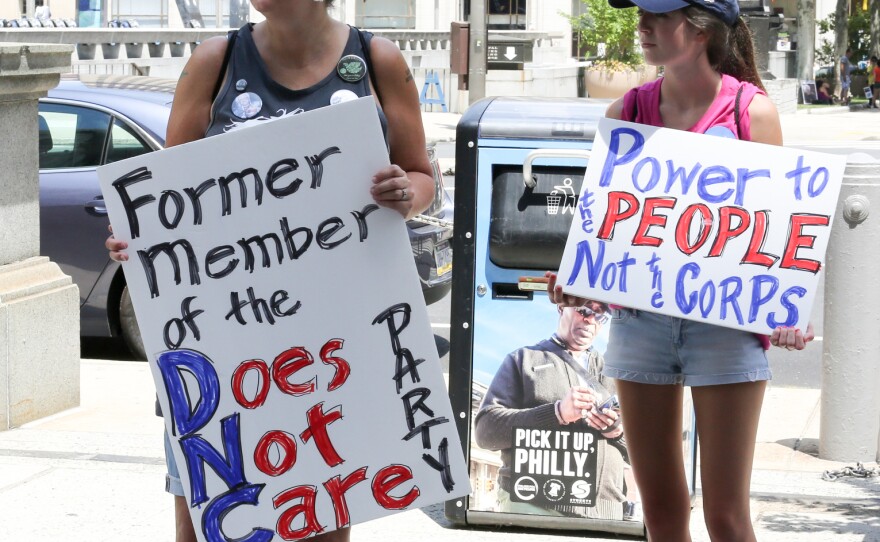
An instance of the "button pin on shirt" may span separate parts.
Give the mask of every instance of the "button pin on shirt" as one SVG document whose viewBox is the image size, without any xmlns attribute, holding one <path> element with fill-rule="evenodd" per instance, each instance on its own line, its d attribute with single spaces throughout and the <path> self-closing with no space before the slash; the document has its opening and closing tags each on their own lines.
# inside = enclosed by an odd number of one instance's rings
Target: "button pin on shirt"
<svg viewBox="0 0 880 542">
<path fill-rule="evenodd" d="M 330 100 L 330 104 L 333 105 L 349 101 L 355 100 L 359 97 L 352 91 L 347 89 L 341 89 L 336 91 L 331 95 Z"/>
<path fill-rule="evenodd" d="M 346 55 L 340 59 L 337 65 L 337 74 L 344 80 L 351 83 L 359 81 L 366 75 L 366 62 L 360 57 L 356 55 Z"/>
<path fill-rule="evenodd" d="M 254 117 L 261 111 L 263 103 L 261 97 L 252 92 L 246 92 L 237 96 L 233 101 L 231 106 L 232 112 L 236 117 L 244 119 L 249 119 Z"/>
</svg>

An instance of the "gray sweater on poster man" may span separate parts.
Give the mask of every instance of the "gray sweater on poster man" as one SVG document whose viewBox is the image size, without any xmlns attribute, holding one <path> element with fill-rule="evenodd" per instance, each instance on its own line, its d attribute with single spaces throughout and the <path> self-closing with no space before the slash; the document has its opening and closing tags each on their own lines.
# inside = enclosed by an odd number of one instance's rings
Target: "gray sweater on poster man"
<svg viewBox="0 0 880 542">
<path fill-rule="evenodd" d="M 515 427 L 576 430 L 593 433 L 597 446 L 597 503 L 596 507 L 561 506 L 552 508 L 569 516 L 612 519 L 622 519 L 625 459 L 618 448 L 620 442 L 611 443 L 582 420 L 563 426 L 556 417 L 555 402 L 563 398 L 571 387 L 581 385 L 576 372 L 566 361 L 577 363 L 568 351 L 551 340 L 544 340 L 535 345 L 519 349 L 508 355 L 492 380 L 475 419 L 475 436 L 477 445 L 488 450 L 500 450 L 503 463 L 499 473 L 499 486 L 511 494 L 511 466 L 513 462 L 513 432 Z M 588 372 L 613 394 L 615 389 L 613 381 L 600 375 L 605 360 L 592 348 L 589 352 Z"/>
</svg>

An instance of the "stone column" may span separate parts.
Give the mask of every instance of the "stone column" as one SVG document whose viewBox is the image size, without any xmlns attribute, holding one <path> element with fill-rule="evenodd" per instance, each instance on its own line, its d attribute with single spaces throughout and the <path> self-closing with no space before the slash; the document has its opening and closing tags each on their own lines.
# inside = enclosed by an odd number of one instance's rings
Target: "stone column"
<svg viewBox="0 0 880 542">
<path fill-rule="evenodd" d="M 69 70 L 72 48 L 68 45 L 31 45 L 0 43 L 0 431 L 79 405 L 79 290 L 55 263 L 39 255 L 38 99 L 59 83 L 60 74 Z"/>
</svg>

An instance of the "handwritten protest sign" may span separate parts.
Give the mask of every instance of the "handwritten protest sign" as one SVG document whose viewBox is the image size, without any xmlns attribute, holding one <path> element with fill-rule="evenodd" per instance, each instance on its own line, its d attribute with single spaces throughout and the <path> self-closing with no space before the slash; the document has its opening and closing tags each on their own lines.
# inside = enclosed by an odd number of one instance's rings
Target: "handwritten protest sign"
<svg viewBox="0 0 880 542">
<path fill-rule="evenodd" d="M 398 213 L 375 206 L 369 192 L 372 175 L 389 162 L 372 97 L 281 119 L 103 167 L 99 175 L 116 237 L 127 241 L 129 258 L 123 265 L 197 533 L 202 541 L 298 539 L 469 493 L 468 478 L 404 223 Z"/>
<path fill-rule="evenodd" d="M 565 292 L 630 307 L 767 334 L 780 325 L 806 328 L 825 254 L 846 158 L 605 119 L 601 121 L 558 273 Z"/>
</svg>

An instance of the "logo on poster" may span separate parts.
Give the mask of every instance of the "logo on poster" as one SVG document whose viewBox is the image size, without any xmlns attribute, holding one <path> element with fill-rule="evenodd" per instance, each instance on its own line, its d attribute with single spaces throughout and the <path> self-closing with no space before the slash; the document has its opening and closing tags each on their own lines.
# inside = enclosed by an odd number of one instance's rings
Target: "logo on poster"
<svg viewBox="0 0 880 542">
<path fill-rule="evenodd" d="M 572 497 L 578 499 L 584 499 L 588 497 L 590 493 L 591 485 L 590 483 L 584 480 L 577 480 L 572 484 L 571 491 Z"/>
<path fill-rule="evenodd" d="M 538 485 L 534 478 L 526 476 L 518 478 L 514 485 L 514 492 L 519 499 L 526 501 L 531 500 L 537 495 Z"/>
<path fill-rule="evenodd" d="M 545 498 L 551 501 L 560 501 L 565 495 L 565 485 L 559 479 L 550 479 L 545 482 L 543 486 L 543 491 Z"/>
</svg>

